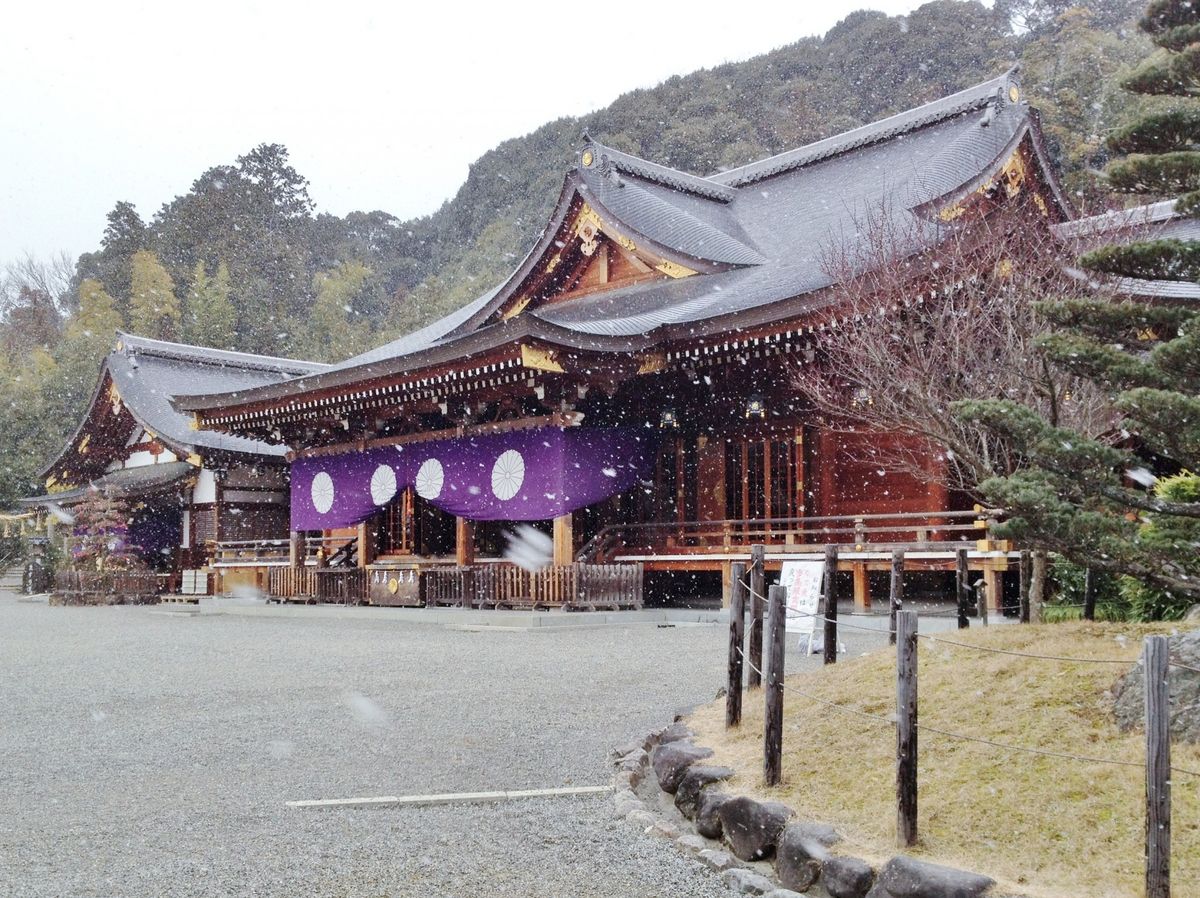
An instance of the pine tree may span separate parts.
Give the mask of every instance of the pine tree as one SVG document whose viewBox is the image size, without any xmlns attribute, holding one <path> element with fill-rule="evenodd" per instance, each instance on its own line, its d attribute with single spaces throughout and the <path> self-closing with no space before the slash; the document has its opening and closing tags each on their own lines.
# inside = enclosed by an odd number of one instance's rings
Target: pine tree
<svg viewBox="0 0 1200 898">
<path fill-rule="evenodd" d="M 223 260 L 218 265 L 215 275 L 209 278 L 204 262 L 197 262 L 193 274 L 192 284 L 187 296 L 184 333 L 187 341 L 193 344 L 226 349 L 233 348 L 237 316 L 236 310 L 230 298 L 230 277 L 228 268 Z"/>
<path fill-rule="evenodd" d="M 1141 604 L 1144 613 L 1171 617 L 1200 598 L 1200 454 L 1200 309 L 1094 299 L 1042 303 L 1041 309 L 1055 330 L 1040 340 L 1041 351 L 1052 364 L 1096 383 L 1113 401 L 1114 427 L 1109 441 L 1093 440 L 1047 423 L 1031 409 L 1002 400 L 958 403 L 955 411 L 1013 440 L 1034 466 L 1014 476 L 989 480 L 981 486 L 987 497 L 1011 510 L 1011 532 L 1089 566 L 1133 575 L 1143 587 L 1158 589 L 1158 599 Z M 1134 154 L 1108 167 L 1108 181 L 1116 190 L 1135 193 L 1183 192 L 1175 208 L 1189 215 L 1200 215 L 1200 151 L 1200 113 L 1193 104 L 1184 103 L 1168 113 L 1154 113 L 1112 136 L 1111 147 Z M 1188 97 L 1200 93 L 1200 7 L 1184 0 L 1157 0 L 1140 24 L 1163 50 L 1136 71 L 1125 84 L 1132 91 Z M 1099 248 L 1080 260 L 1093 271 L 1127 277 L 1188 281 L 1200 278 L 1200 242 L 1173 240 L 1154 240 Z"/>
<path fill-rule="evenodd" d="M 130 326 L 136 334 L 161 339 L 173 340 L 178 338 L 181 315 L 179 302 L 174 293 L 174 284 L 169 274 L 152 251 L 141 250 L 133 254 L 131 268 Z"/>
</svg>

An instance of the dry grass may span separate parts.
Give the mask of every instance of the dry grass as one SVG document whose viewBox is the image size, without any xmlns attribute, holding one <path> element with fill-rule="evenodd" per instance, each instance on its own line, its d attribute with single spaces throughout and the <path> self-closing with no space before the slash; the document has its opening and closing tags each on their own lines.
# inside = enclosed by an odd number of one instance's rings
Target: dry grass
<svg viewBox="0 0 1200 898">
<path fill-rule="evenodd" d="M 987 873 L 1007 888 L 1038 898 L 1124 898 L 1143 894 L 1144 778 L 1143 769 L 1015 753 L 924 732 L 920 733 L 919 816 L 920 843 L 911 853 L 935 861 Z M 878 862 L 895 853 L 894 727 L 808 700 L 802 693 L 876 715 L 894 715 L 895 653 L 883 651 L 787 679 L 785 698 L 783 786 L 768 790 L 762 785 L 762 693 L 747 693 L 741 729 L 724 730 L 724 700 L 698 709 L 691 722 L 700 743 L 715 748 L 717 761 L 739 770 L 732 789 L 788 802 L 801 817 L 835 824 L 847 839 L 844 850 Z M 920 640 L 920 724 L 1004 743 L 1144 763 L 1143 733 L 1120 733 L 1113 720 L 1109 691 L 1126 668 L 1119 665 L 1051 662 L 976 651 Z M 1076 657 L 1137 659 L 1143 634 L 1171 631 L 1169 626 L 1066 623 L 1053 625 L 996 627 L 946 635 L 949 639 L 1000 648 Z M 1200 777 L 1177 775 L 1173 790 L 1173 893 L 1200 896 Z M 1175 743 L 1172 765 L 1200 771 L 1200 746 Z"/>
</svg>

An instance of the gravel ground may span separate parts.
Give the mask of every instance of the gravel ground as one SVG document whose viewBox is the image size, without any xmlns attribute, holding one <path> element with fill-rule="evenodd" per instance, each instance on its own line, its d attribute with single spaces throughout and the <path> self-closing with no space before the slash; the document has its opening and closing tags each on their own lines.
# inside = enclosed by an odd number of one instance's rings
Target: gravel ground
<svg viewBox="0 0 1200 898">
<path fill-rule="evenodd" d="M 619 626 L 582 630 L 464 632 L 403 620 L 333 620 L 305 617 L 305 608 L 286 608 L 269 617 L 181 615 L 141 608 L 49 608 L 0 593 L 0 894 L 7 896 L 559 896 L 726 896 L 717 876 L 611 815 L 608 796 L 404 810 L 307 812 L 284 807 L 292 799 L 608 784 L 607 749 L 669 721 L 674 710 L 710 699 L 724 679 L 726 631 L 722 626 Z M 852 653 L 881 640 L 850 635 Z M 804 662 L 790 651 L 789 669 Z"/>
</svg>

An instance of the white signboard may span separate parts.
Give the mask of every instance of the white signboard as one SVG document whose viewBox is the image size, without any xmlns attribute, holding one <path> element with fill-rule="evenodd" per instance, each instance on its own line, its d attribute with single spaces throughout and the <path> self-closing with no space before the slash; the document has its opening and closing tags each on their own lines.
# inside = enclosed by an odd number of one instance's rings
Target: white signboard
<svg viewBox="0 0 1200 898">
<path fill-rule="evenodd" d="M 820 612 L 824 572 L 824 561 L 785 561 L 782 565 L 780 583 L 787 591 L 786 606 L 788 613 L 788 630 L 800 633 L 800 649 L 809 654 L 820 653 L 824 651 L 823 642 L 824 628 L 816 626 Z"/>
</svg>

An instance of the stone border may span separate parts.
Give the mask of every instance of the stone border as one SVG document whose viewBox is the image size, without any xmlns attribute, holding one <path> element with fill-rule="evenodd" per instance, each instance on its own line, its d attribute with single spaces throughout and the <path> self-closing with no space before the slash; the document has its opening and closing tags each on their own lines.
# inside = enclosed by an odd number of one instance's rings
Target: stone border
<svg viewBox="0 0 1200 898">
<path fill-rule="evenodd" d="M 842 840 L 834 828 L 825 824 L 796 821 L 794 812 L 785 805 L 721 792 L 718 786 L 734 775 L 734 770 L 705 763 L 713 750 L 693 744 L 694 735 L 677 714 L 673 725 L 651 732 L 643 740 L 612 749 L 614 815 L 640 828 L 645 834 L 662 838 L 717 873 L 734 894 L 774 898 L 798 898 L 802 894 L 830 898 L 1000 898 L 992 878 L 897 855 L 877 870 L 861 859 L 830 850 Z"/>
</svg>

